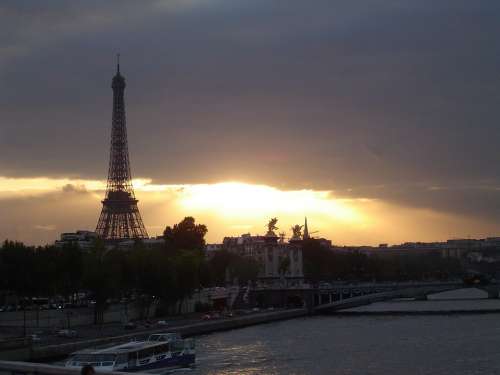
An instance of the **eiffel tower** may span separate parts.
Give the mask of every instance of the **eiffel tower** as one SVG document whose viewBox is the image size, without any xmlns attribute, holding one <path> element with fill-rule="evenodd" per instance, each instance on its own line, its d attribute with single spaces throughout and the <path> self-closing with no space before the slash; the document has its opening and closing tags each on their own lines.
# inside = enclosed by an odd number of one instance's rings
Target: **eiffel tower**
<svg viewBox="0 0 500 375">
<path fill-rule="evenodd" d="M 147 233 L 137 206 L 138 201 L 135 197 L 130 169 L 126 127 L 124 92 L 126 86 L 124 77 L 120 73 L 119 55 L 118 54 L 117 71 L 112 81 L 113 97 L 113 105 L 110 158 L 106 193 L 96 230 L 97 235 L 102 239 L 108 241 L 117 241 L 125 239 L 140 239 L 148 237 Z"/>
</svg>

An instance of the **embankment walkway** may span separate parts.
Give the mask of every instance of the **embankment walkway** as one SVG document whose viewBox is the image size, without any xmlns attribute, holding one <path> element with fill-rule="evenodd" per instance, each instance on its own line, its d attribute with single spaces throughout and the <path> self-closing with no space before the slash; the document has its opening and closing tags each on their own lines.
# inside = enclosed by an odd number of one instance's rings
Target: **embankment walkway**
<svg viewBox="0 0 500 375">
<path fill-rule="evenodd" d="M 44 361 L 64 357 L 75 351 L 91 347 L 97 347 L 117 343 L 126 342 L 134 339 L 138 337 L 154 333 L 169 332 L 177 332 L 184 336 L 192 336 L 233 329 L 259 324 L 300 317 L 308 315 L 308 310 L 304 308 L 273 311 L 269 311 L 230 318 L 212 320 L 172 327 L 167 327 L 136 331 L 132 333 L 124 335 L 75 341 L 51 345 L 35 345 L 28 348 L 18 349 L 11 351 L 0 352 L 0 359 L 24 361 Z"/>
</svg>

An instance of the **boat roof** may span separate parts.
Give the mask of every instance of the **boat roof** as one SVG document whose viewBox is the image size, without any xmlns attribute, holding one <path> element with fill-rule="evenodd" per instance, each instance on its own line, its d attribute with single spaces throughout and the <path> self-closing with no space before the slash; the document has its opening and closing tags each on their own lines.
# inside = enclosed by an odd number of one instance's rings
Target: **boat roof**
<svg viewBox="0 0 500 375">
<path fill-rule="evenodd" d="M 117 345 L 106 348 L 98 349 L 87 349 L 81 350 L 71 354 L 116 354 L 132 352 L 157 346 L 162 345 L 166 343 L 165 341 L 133 341 L 126 343 Z"/>
<path fill-rule="evenodd" d="M 142 341 L 133 341 L 122 344 L 116 345 L 110 347 L 98 349 L 97 348 L 89 349 L 85 349 L 74 352 L 72 355 L 79 354 L 116 354 L 132 352 L 157 346 L 164 344 L 169 341 L 144 340 Z M 176 333 L 167 332 L 169 333 L 162 333 L 152 334 L 148 337 L 159 337 L 174 338 L 180 336 Z"/>
</svg>

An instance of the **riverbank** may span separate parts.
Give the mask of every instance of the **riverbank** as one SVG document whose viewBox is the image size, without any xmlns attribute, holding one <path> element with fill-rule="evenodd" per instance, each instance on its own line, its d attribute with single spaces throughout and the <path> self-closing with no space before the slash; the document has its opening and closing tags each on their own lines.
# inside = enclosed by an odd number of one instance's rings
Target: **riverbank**
<svg viewBox="0 0 500 375">
<path fill-rule="evenodd" d="M 169 332 L 177 332 L 186 337 L 199 335 L 228 330 L 277 321 L 291 319 L 308 315 L 308 310 L 303 308 L 274 311 L 260 312 L 247 315 L 230 318 L 211 320 L 170 327 L 157 327 L 150 329 L 140 330 L 136 330 L 131 333 L 117 336 L 104 337 L 82 340 L 76 340 L 69 342 L 50 345 L 37 345 L 10 353 L 0 353 L 0 358 L 23 361 L 34 361 L 41 362 L 65 357 L 75 351 L 91 347 L 96 347 L 125 342 L 154 333 Z"/>
<path fill-rule="evenodd" d="M 487 309 L 483 310 L 432 310 L 410 311 L 393 310 L 379 311 L 338 311 L 332 314 L 338 316 L 393 316 L 430 315 L 477 315 L 496 314 L 500 314 L 500 309 Z"/>
</svg>

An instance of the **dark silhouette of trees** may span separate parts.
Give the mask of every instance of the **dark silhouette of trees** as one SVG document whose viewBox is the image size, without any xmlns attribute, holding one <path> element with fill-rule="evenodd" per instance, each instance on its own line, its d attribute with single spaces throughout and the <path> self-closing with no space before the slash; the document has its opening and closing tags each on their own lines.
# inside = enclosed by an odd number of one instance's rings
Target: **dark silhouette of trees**
<svg viewBox="0 0 500 375">
<path fill-rule="evenodd" d="M 165 245 L 168 250 L 196 250 L 203 251 L 205 244 L 204 236 L 207 234 L 207 227 L 202 224 L 195 224 L 195 219 L 192 217 L 186 217 L 179 223 L 174 225 L 173 227 L 167 226 L 163 235 L 165 241 Z"/>
<path fill-rule="evenodd" d="M 259 263 L 254 259 L 242 257 L 238 255 L 225 250 L 221 250 L 215 254 L 209 262 L 209 269 L 211 272 L 211 279 L 213 284 L 218 285 L 225 285 L 226 282 L 231 282 L 235 280 L 241 284 L 245 284 L 249 281 L 256 281 L 260 268 Z"/>
<path fill-rule="evenodd" d="M 41 289 L 43 289 L 43 285 L 37 283 L 35 278 L 36 274 L 36 270 L 35 249 L 32 247 L 26 247 L 21 243 L 6 240 L 2 247 L 2 261 L 3 269 L 2 275 L 5 282 L 5 286 L 6 290 L 12 290 L 23 296 L 33 296 Z"/>
<path fill-rule="evenodd" d="M 412 280 L 445 279 L 451 277 L 460 277 L 463 273 L 463 268 L 458 259 L 443 258 L 439 253 L 423 254 L 389 255 L 367 255 L 355 251 L 342 253 L 333 251 L 320 245 L 317 240 L 310 239 L 303 242 L 303 252 L 304 272 L 306 279 L 314 283 L 320 281 L 335 280 L 368 281 L 405 281 Z"/>
<path fill-rule="evenodd" d="M 136 242 L 132 249 L 121 249 L 107 246 L 101 241 L 96 241 L 91 249 L 82 250 L 75 245 L 69 245 L 59 248 L 54 246 L 38 247 L 30 247 L 18 242 L 5 241 L 0 248 L 0 271 L 3 276 L 0 281 L 0 291 L 13 293 L 20 298 L 39 296 L 63 298 L 69 302 L 80 292 L 85 292 L 88 299 L 95 302 L 95 323 L 102 322 L 103 314 L 110 299 L 114 299 L 133 296 L 143 306 L 146 313 L 153 302 L 158 302 L 168 307 L 176 304 L 188 297 L 198 288 L 211 285 L 212 281 L 211 272 L 205 258 L 204 250 L 206 226 L 202 224 L 196 224 L 194 218 L 188 217 L 165 230 L 165 244 L 147 247 L 140 241 Z"/>
<path fill-rule="evenodd" d="M 54 248 L 47 248 L 42 252 L 47 257 L 52 257 L 46 261 L 50 266 L 56 269 L 55 274 L 59 279 L 60 285 L 56 286 L 56 287 L 66 299 L 73 299 L 74 297 L 82 287 L 82 282 L 84 274 L 84 270 L 83 266 L 84 258 L 82 253 L 77 245 L 72 244 L 66 245 L 61 249 L 54 250 Z M 54 256 L 58 258 L 59 262 L 54 260 Z"/>
<path fill-rule="evenodd" d="M 112 249 L 106 249 L 102 241 L 97 240 L 91 250 L 84 255 L 83 260 L 83 276 L 82 283 L 84 287 L 90 294 L 91 298 L 95 301 L 94 310 L 94 324 L 100 324 L 103 322 L 103 314 L 107 305 L 107 299 L 118 296 L 121 289 L 121 258 L 120 250 Z"/>
<path fill-rule="evenodd" d="M 45 297 L 69 300 L 76 300 L 83 291 L 95 304 L 95 322 L 100 323 L 109 300 L 134 297 L 142 306 L 146 316 L 153 303 L 160 307 L 159 311 L 172 312 L 188 297 L 195 293 L 199 288 L 224 285 L 228 282 L 243 285 L 256 280 L 260 270 L 260 264 L 255 260 L 222 250 L 207 260 L 205 256 L 204 248 L 207 229 L 205 225 L 196 223 L 194 218 L 186 217 L 179 223 L 164 230 L 165 243 L 151 247 L 138 240 L 131 249 L 121 249 L 105 246 L 103 242 L 96 241 L 91 249 L 81 249 L 75 245 L 68 245 L 61 248 L 53 246 L 31 247 L 18 242 L 4 241 L 0 248 L 0 292 L 14 294 L 28 302 L 32 297 Z M 394 256 L 369 256 L 356 252 L 343 253 L 333 252 L 312 238 L 303 242 L 303 257 L 305 278 L 312 283 L 329 280 L 354 280 L 365 281 L 442 279 L 461 275 L 462 267 L 459 261 L 442 258 L 438 254 Z M 280 271 L 285 274 L 289 267 L 289 259 L 284 258 L 280 263 Z"/>
</svg>

